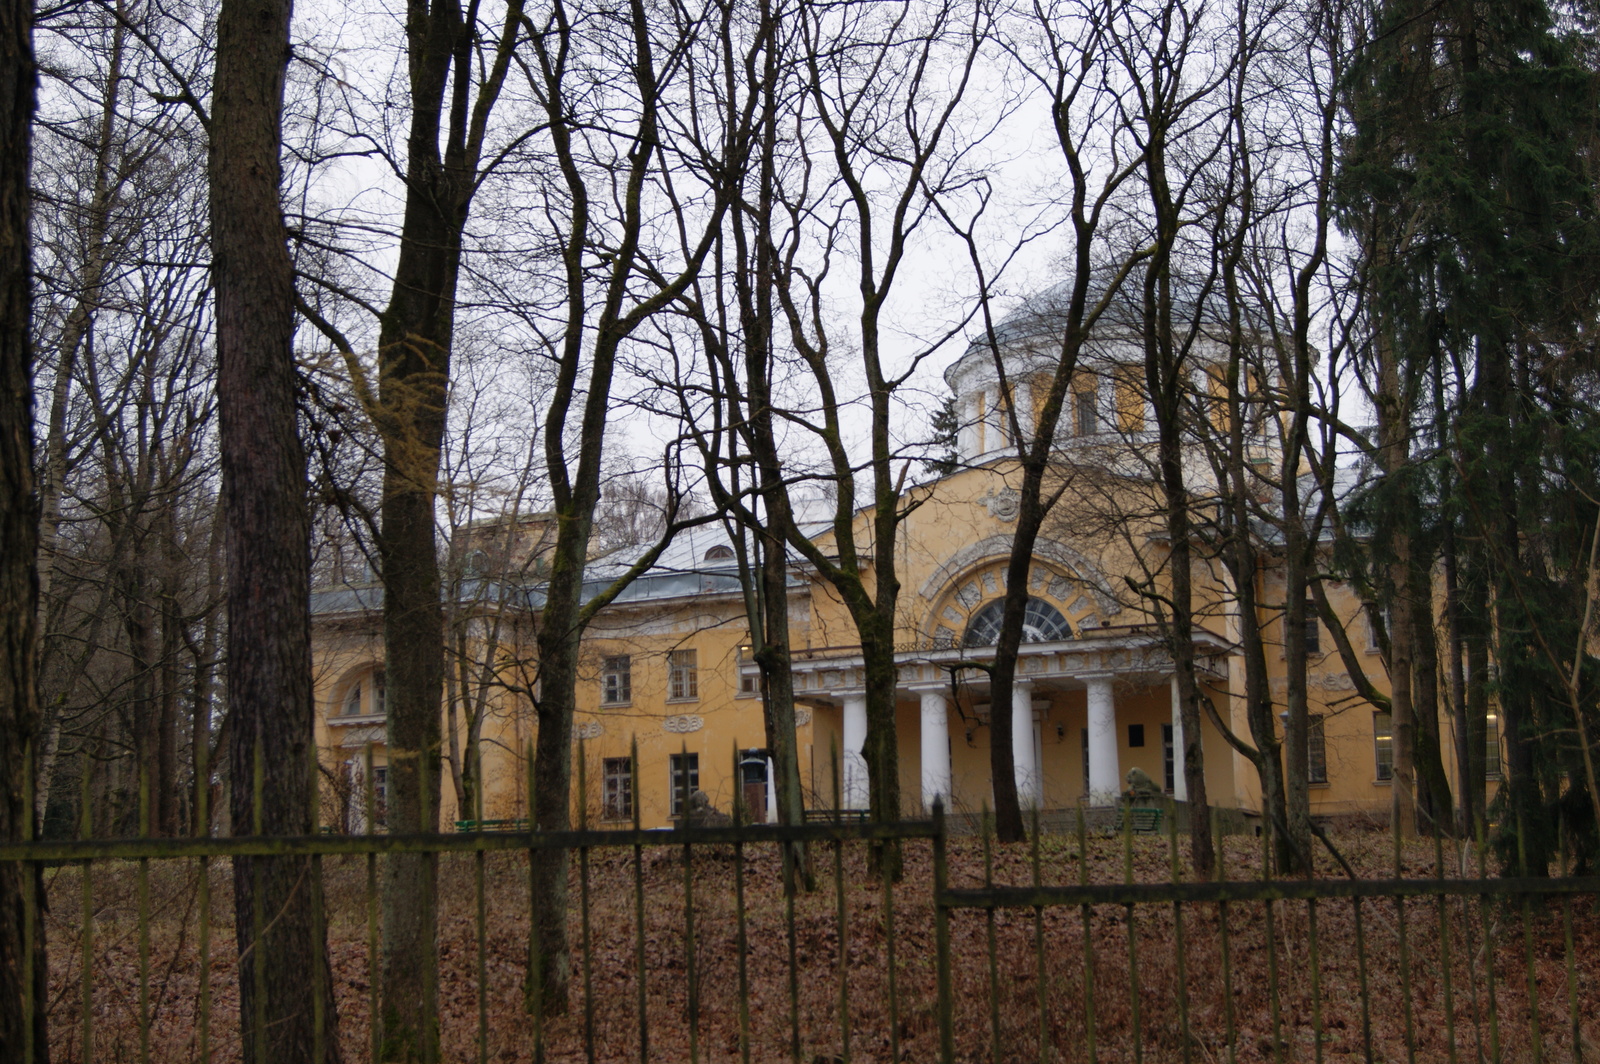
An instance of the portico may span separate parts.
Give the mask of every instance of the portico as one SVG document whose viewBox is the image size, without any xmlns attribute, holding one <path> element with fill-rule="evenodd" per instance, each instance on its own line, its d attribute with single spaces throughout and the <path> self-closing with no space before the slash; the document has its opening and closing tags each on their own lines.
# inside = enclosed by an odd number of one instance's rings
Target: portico
<svg viewBox="0 0 1600 1064">
<path fill-rule="evenodd" d="M 1182 750 L 1171 658 L 1154 631 L 1143 625 L 1087 629 L 1077 638 L 1023 644 L 1009 707 L 1016 786 L 1024 808 L 1051 808 L 1071 804 L 1110 805 L 1124 789 L 1124 773 L 1136 760 L 1159 781 L 1165 776 L 1174 797 L 1183 798 L 1182 773 L 1170 770 L 1172 749 Z M 993 647 L 945 647 L 900 652 L 897 696 L 901 763 L 916 758 L 916 777 L 901 779 L 909 802 L 914 793 L 925 810 L 942 797 L 947 807 L 991 803 L 985 738 L 994 712 L 984 667 L 993 661 Z M 819 723 L 838 722 L 839 799 L 847 809 L 868 807 L 867 767 L 862 755 L 868 726 L 861 660 L 854 647 L 797 652 L 794 663 L 796 697 L 817 710 Z M 1208 639 L 1202 649 L 1207 667 L 1225 651 L 1219 641 Z M 826 770 L 828 755 L 824 749 L 813 760 Z M 1069 731 L 1081 741 L 1068 745 Z"/>
</svg>

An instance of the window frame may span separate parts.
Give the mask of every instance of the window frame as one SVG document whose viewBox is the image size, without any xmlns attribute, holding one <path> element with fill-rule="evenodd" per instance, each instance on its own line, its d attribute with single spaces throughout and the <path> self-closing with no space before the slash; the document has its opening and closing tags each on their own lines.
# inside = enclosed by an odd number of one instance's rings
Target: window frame
<svg viewBox="0 0 1600 1064">
<path fill-rule="evenodd" d="M 1090 762 L 1088 728 L 1080 728 L 1082 787 L 1081 794 L 1084 798 L 1089 796 Z"/>
<path fill-rule="evenodd" d="M 1307 784 L 1314 786 L 1324 786 L 1329 784 L 1325 723 L 1326 714 L 1308 714 L 1307 723 Z"/>
<path fill-rule="evenodd" d="M 1321 643 L 1321 622 L 1315 599 L 1307 597 L 1305 605 L 1304 640 L 1307 656 L 1322 654 Z"/>
<path fill-rule="evenodd" d="M 670 703 L 690 702 L 699 701 L 697 652 L 694 647 L 668 651 L 668 688 L 666 701 Z"/>
<path fill-rule="evenodd" d="M 633 766 L 631 757 L 616 757 L 602 759 L 602 796 L 601 819 L 605 821 L 631 821 L 634 816 Z"/>
<path fill-rule="evenodd" d="M 699 775 L 698 752 L 669 754 L 668 761 L 669 776 L 668 783 L 668 800 L 669 819 L 680 819 L 683 815 L 682 804 L 685 798 L 699 789 Z M 686 791 L 681 780 L 685 768 L 687 768 L 688 782 Z"/>
<path fill-rule="evenodd" d="M 1375 767 L 1375 782 L 1385 784 L 1392 782 L 1393 776 L 1393 735 L 1391 714 L 1373 711 L 1373 732 Z"/>
<path fill-rule="evenodd" d="M 372 718 L 379 719 L 386 717 L 386 696 L 385 669 L 380 665 L 362 673 L 352 682 L 346 686 L 337 706 L 334 718 L 343 721 Z M 353 702 L 357 707 L 353 712 L 350 708 Z"/>
<path fill-rule="evenodd" d="M 1484 777 L 1485 781 L 1503 781 L 1503 762 L 1500 738 L 1501 728 L 1498 711 L 1486 714 L 1485 722 Z"/>
<path fill-rule="evenodd" d="M 602 707 L 611 707 L 628 706 L 632 704 L 631 669 L 631 656 L 627 654 L 605 656 L 602 660 L 600 680 L 600 703 Z"/>
<path fill-rule="evenodd" d="M 1082 437 L 1098 435 L 1101 430 L 1101 420 L 1098 408 L 1098 388 L 1085 388 L 1074 391 L 1074 423 L 1075 435 Z"/>
</svg>

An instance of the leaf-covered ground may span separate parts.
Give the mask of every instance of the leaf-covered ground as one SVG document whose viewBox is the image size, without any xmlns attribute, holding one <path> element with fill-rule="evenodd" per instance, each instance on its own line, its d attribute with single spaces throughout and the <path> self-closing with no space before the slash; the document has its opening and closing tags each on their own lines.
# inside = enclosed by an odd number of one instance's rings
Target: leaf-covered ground
<svg viewBox="0 0 1600 1064">
<path fill-rule="evenodd" d="M 1357 912 L 1352 902 L 1254 904 L 1173 906 L 1099 906 L 1085 919 L 1079 909 L 998 912 L 961 911 L 952 916 L 953 1027 L 962 1060 L 1134 1061 L 1315 1061 L 1315 1030 L 1322 1029 L 1322 1060 L 1380 1060 L 1427 1060 L 1475 1059 L 1572 1061 L 1575 1036 L 1584 1060 L 1600 1059 L 1600 899 L 1570 902 L 1369 901 Z M 529 900 L 523 856 L 492 854 L 483 862 L 484 946 L 478 946 L 476 859 L 441 857 L 439 995 L 445 1060 L 466 1061 L 487 1061 L 531 1061 L 539 1038 L 550 1060 L 640 1060 L 639 973 L 643 967 L 649 1060 L 729 1060 L 790 1060 L 795 1038 L 803 1062 L 857 1060 L 935 1061 L 939 1042 L 931 847 L 923 841 L 906 846 L 904 879 L 892 888 L 893 1001 L 886 899 L 860 845 L 813 850 L 816 890 L 795 897 L 791 922 L 775 851 L 699 850 L 687 871 L 678 848 L 644 851 L 637 893 L 632 850 L 592 852 L 588 868 L 587 952 L 579 861 L 573 861 L 571 1010 L 538 1029 L 523 1004 Z M 148 995 L 152 1060 L 199 1060 L 198 866 L 190 861 L 150 866 Z M 96 1060 L 138 1060 L 140 1000 L 139 890 L 135 866 L 111 864 L 94 870 L 91 1017 Z M 332 966 L 344 1060 L 367 1059 L 371 984 L 365 857 L 325 861 Z M 55 1061 L 82 1060 L 82 870 L 50 871 L 51 1031 Z M 238 1059 L 234 940 L 227 864 L 211 868 L 210 1059 Z M 1166 839 L 1090 839 L 1087 871 L 1090 882 L 1161 881 L 1172 875 Z M 1335 840 L 1363 876 L 1391 877 L 1396 867 L 1388 836 L 1350 833 Z M 1046 836 L 1039 848 L 1040 881 L 1076 883 L 1082 874 L 1076 837 Z M 981 885 L 985 866 L 981 840 L 959 837 L 950 844 L 951 886 Z M 997 885 L 1033 882 L 1033 851 L 1021 846 L 994 849 L 992 879 Z M 1233 837 L 1225 854 L 1230 879 L 1260 876 L 1258 842 Z M 1401 875 L 1434 876 L 1434 847 L 1425 841 L 1402 854 Z M 736 896 L 743 867 L 743 966 Z M 1463 874 L 1455 854 L 1446 853 L 1444 875 Z M 643 896 L 643 936 L 635 915 Z"/>
</svg>

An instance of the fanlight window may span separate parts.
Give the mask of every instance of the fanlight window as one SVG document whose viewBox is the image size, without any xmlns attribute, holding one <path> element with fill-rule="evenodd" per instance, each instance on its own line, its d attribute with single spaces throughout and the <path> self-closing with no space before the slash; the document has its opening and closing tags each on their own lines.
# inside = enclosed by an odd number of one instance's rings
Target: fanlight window
<svg viewBox="0 0 1600 1064">
<path fill-rule="evenodd" d="M 385 674 L 381 666 L 353 683 L 346 691 L 341 710 L 341 715 L 348 716 L 384 715 L 386 710 Z"/>
<path fill-rule="evenodd" d="M 1065 616 L 1055 607 L 1041 599 L 1029 597 L 1023 621 L 1023 642 L 1046 642 L 1073 638 L 1073 631 Z M 997 644 L 1004 610 L 1004 599 L 991 602 L 974 614 L 969 623 L 963 643 L 968 647 L 991 646 Z"/>
</svg>

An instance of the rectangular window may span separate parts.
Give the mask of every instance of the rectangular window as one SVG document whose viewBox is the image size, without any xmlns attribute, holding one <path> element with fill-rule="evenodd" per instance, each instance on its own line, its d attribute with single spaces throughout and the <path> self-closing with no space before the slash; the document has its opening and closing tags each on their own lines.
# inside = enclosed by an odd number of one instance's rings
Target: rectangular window
<svg viewBox="0 0 1600 1064">
<path fill-rule="evenodd" d="M 1167 794 L 1174 794 L 1176 790 L 1175 732 L 1172 724 L 1162 724 L 1162 736 L 1164 776 L 1164 787 Z"/>
<path fill-rule="evenodd" d="M 1099 419 L 1096 407 L 1097 399 L 1096 391 L 1092 389 L 1078 391 L 1075 397 L 1076 433 L 1080 436 L 1090 436 L 1099 432 Z"/>
<path fill-rule="evenodd" d="M 1498 780 L 1502 778 L 1499 726 L 1497 714 L 1491 712 L 1487 716 L 1485 734 L 1485 759 L 1484 764 L 1486 780 Z"/>
<path fill-rule="evenodd" d="M 372 771 L 371 802 L 372 800 L 373 824 L 363 827 L 364 832 L 371 833 L 376 829 L 386 827 L 387 787 L 387 766 L 375 766 Z M 359 822 L 365 825 L 367 813 L 367 794 L 364 785 L 354 797 L 356 807 L 355 816 Z"/>
<path fill-rule="evenodd" d="M 1375 654 L 1382 652 L 1382 646 L 1380 642 L 1380 625 L 1384 634 L 1388 633 L 1392 620 L 1386 607 L 1375 620 L 1375 607 L 1371 607 L 1364 604 L 1362 610 L 1366 633 L 1366 652 Z"/>
<path fill-rule="evenodd" d="M 698 753 L 671 754 L 669 758 L 670 774 L 670 789 L 669 804 L 670 816 L 675 818 L 681 816 L 683 804 L 686 797 L 699 789 L 698 770 Z"/>
<path fill-rule="evenodd" d="M 1305 603 L 1305 644 L 1307 654 L 1320 654 L 1320 625 L 1317 607 L 1314 599 L 1307 599 Z"/>
<path fill-rule="evenodd" d="M 1324 715 L 1315 714 L 1308 717 L 1308 782 L 1314 784 L 1324 784 L 1328 783 Z"/>
<path fill-rule="evenodd" d="M 1319 714 L 1308 714 L 1307 723 L 1307 782 L 1313 784 L 1324 784 L 1328 783 L 1324 716 Z M 1279 713 L 1279 719 L 1286 733 L 1288 725 L 1288 712 Z"/>
<path fill-rule="evenodd" d="M 1374 713 L 1374 738 L 1376 777 L 1377 781 L 1388 781 L 1392 779 L 1393 759 L 1391 716 L 1385 713 Z"/>
<path fill-rule="evenodd" d="M 1119 428 L 1125 432 L 1139 432 L 1145 429 L 1145 405 L 1140 383 L 1132 371 L 1125 371 L 1118 374 L 1114 386 Z"/>
<path fill-rule="evenodd" d="M 1143 724 L 1128 724 L 1128 746 L 1131 748 L 1142 748 L 1145 744 L 1145 730 Z"/>
<path fill-rule="evenodd" d="M 602 694 L 601 701 L 603 705 L 612 706 L 626 705 L 631 703 L 631 660 L 629 654 L 604 657 L 601 675 Z"/>
<path fill-rule="evenodd" d="M 1089 793 L 1089 781 L 1090 777 L 1089 764 L 1089 742 L 1087 729 L 1081 729 L 1082 769 L 1082 794 L 1086 797 Z"/>
<path fill-rule="evenodd" d="M 693 649 L 669 651 L 669 684 L 668 697 L 669 701 L 684 701 L 698 699 L 697 652 Z"/>
<path fill-rule="evenodd" d="M 754 648 L 752 644 L 741 644 L 738 649 L 736 669 L 738 673 L 738 695 L 743 698 L 760 694 L 760 684 L 761 680 L 759 671 L 748 671 L 743 667 L 754 661 Z"/>
<path fill-rule="evenodd" d="M 632 818 L 634 812 L 632 778 L 633 780 L 631 757 L 604 758 L 603 765 L 603 800 L 602 817 L 606 820 L 627 820 Z"/>
</svg>

